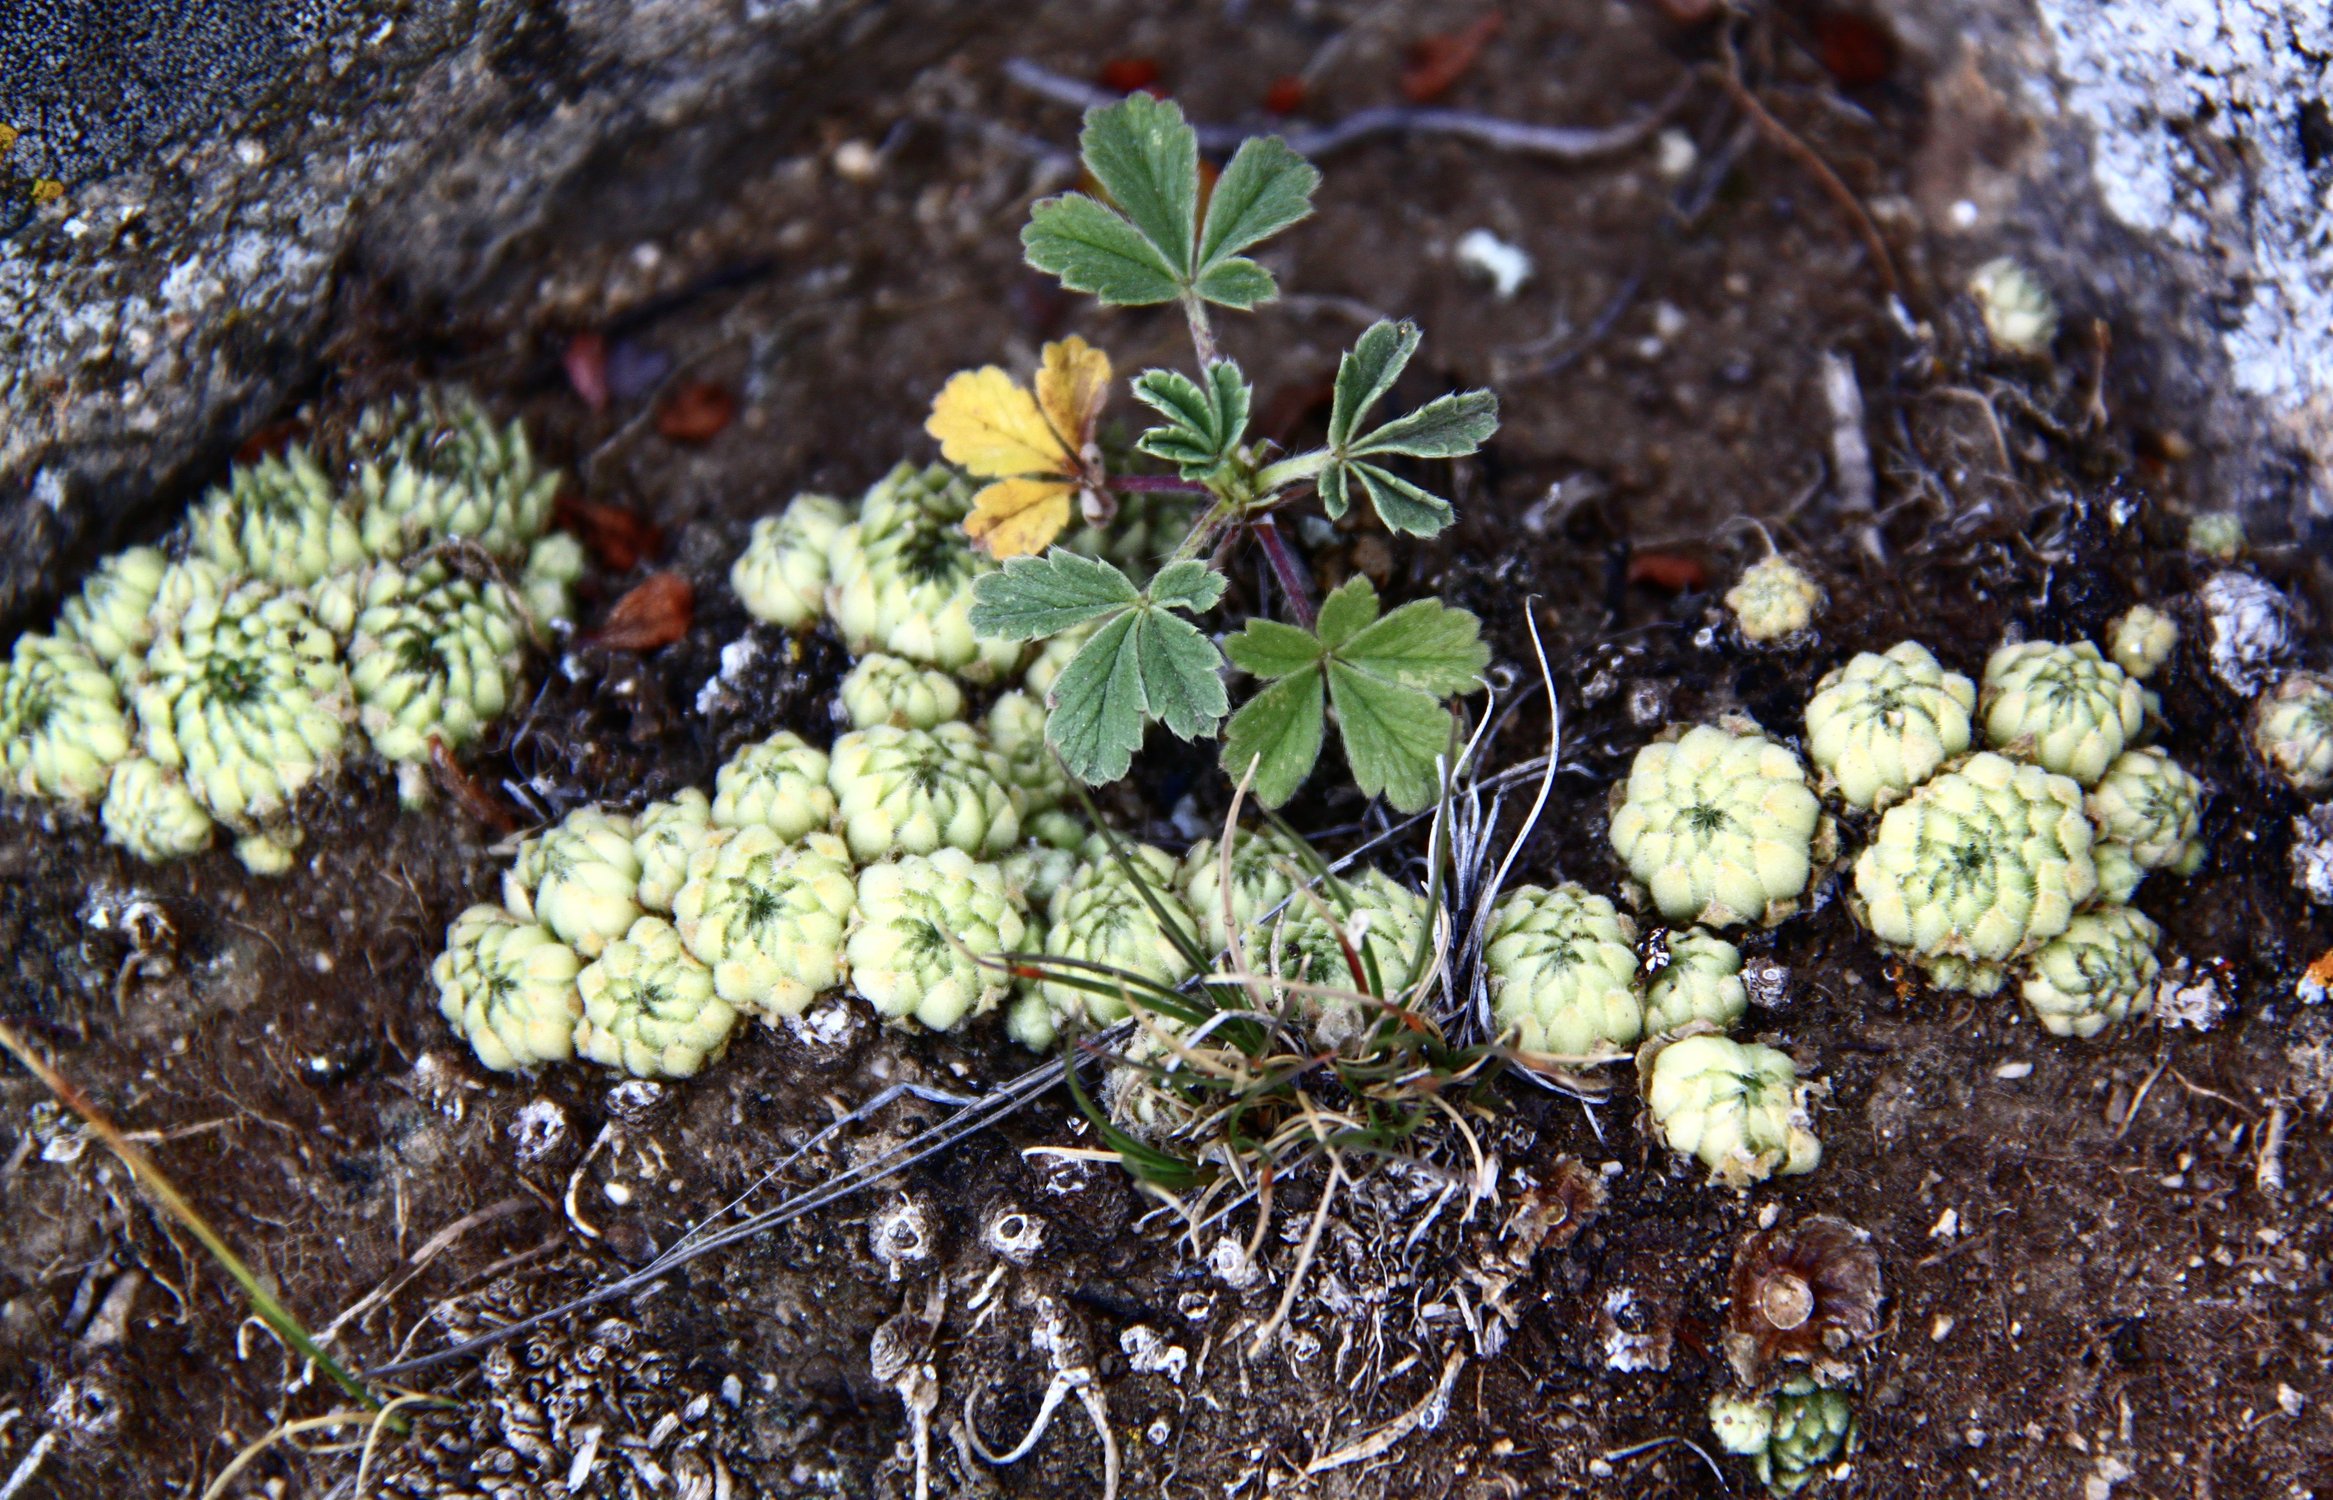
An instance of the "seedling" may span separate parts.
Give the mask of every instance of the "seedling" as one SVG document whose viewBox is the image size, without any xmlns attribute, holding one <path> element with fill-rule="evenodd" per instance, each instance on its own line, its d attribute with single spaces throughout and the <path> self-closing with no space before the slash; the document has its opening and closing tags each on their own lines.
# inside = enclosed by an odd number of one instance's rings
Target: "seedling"
<svg viewBox="0 0 2333 1500">
<path fill-rule="evenodd" d="M 1215 609 L 1227 587 L 1214 562 L 1238 536 L 1254 537 L 1271 565 L 1293 624 L 1252 620 L 1230 650 L 1233 663 L 1273 682 L 1233 719 L 1222 755 L 1235 778 L 1259 765 L 1254 794 L 1267 808 L 1287 801 L 1312 770 L 1333 707 L 1358 786 L 1412 812 L 1432 802 L 1451 731 L 1441 700 L 1476 687 L 1487 659 L 1471 615 L 1424 600 L 1382 618 L 1366 584 L 1333 594 L 1316 625 L 1309 579 L 1277 527 L 1275 512 L 1313 493 L 1331 518 L 1342 518 L 1360 497 L 1391 531 L 1432 537 L 1454 519 L 1451 503 L 1401 472 L 1401 460 L 1453 459 L 1475 452 L 1497 427 L 1496 399 L 1483 390 L 1443 396 L 1375 426 L 1370 418 L 1416 353 L 1421 334 L 1410 322 L 1377 322 L 1341 360 L 1324 447 L 1285 457 L 1247 434 L 1253 387 L 1216 341 L 1210 308 L 1248 310 L 1278 294 L 1274 276 L 1246 253 L 1309 215 L 1319 172 L 1272 136 L 1246 141 L 1202 201 L 1197 139 L 1176 105 L 1139 94 L 1089 113 L 1080 146 L 1098 197 L 1074 192 L 1039 202 L 1022 237 L 1030 263 L 1110 306 L 1177 304 L 1190 326 L 1196 373 L 1154 368 L 1134 378 L 1133 396 L 1160 418 L 1133 441 L 1137 453 L 1174 466 L 1173 476 L 1112 474 L 1096 434 L 1111 375 L 1108 358 L 1074 337 L 1048 346 L 1032 394 L 995 368 L 958 374 L 940 394 L 927 427 L 951 461 L 992 482 L 976 496 L 964 527 L 1004 566 L 975 580 L 971 625 L 983 637 L 1019 643 L 1086 632 L 1049 688 L 1048 739 L 1071 774 L 1091 785 L 1124 776 L 1151 720 L 1187 741 L 1216 736 L 1230 707 L 1220 676 L 1225 654 L 1189 619 Z M 1179 490 L 1197 500 L 1200 513 L 1145 587 L 1111 561 L 1055 547 L 1075 516 L 1106 527 L 1122 494 Z"/>
</svg>

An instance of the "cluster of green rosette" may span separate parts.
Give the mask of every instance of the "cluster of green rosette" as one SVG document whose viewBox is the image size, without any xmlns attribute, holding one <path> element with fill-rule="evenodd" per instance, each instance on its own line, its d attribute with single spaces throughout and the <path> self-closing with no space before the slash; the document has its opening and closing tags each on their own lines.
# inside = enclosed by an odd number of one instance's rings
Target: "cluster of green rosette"
<svg viewBox="0 0 2333 1500">
<path fill-rule="evenodd" d="M 246 867 L 267 875 L 288 870 L 300 840 L 299 800 L 367 748 L 396 766 L 408 802 L 425 799 L 432 743 L 459 750 L 512 703 L 527 647 L 568 613 L 585 558 L 572 538 L 548 533 L 556 476 L 539 468 L 518 425 L 498 427 L 469 396 L 444 390 L 370 409 L 328 456 L 301 446 L 236 468 L 161 546 L 138 546 L 105 559 L 49 632 L 20 635 L 0 672 L 0 780 L 10 792 L 94 811 L 112 842 L 153 863 L 203 850 L 224 825 Z"/>
<path fill-rule="evenodd" d="M 2162 748 L 2145 743 L 2160 711 L 2141 680 L 2169 657 L 2168 619 L 2139 609 L 2111 631 L 2116 660 L 2086 641 L 2006 643 L 1990 656 L 1981 684 L 1947 670 L 1918 642 L 1860 654 L 1822 678 L 1806 709 L 1805 759 L 1744 720 L 1673 731 L 1641 752 L 1615 802 L 1610 838 L 1646 901 L 1668 921 L 1706 928 L 1775 924 L 1795 912 L 1838 851 L 1836 809 L 1869 830 L 1854 864 L 1850 908 L 1881 941 L 1916 964 L 1937 987 L 1991 995 L 2015 975 L 2036 1018 L 2054 1034 L 2090 1037 L 2147 1008 L 2159 971 L 2156 925 L 2128 904 L 2149 873 L 2193 874 L 2205 855 L 2199 835 L 2206 788 Z"/>
<path fill-rule="evenodd" d="M 1010 1033 L 1032 1047 L 1049 1046 L 1063 1027 L 1107 1024 L 1128 1014 L 1123 1002 L 1063 981 L 1081 963 L 1176 985 L 1196 972 L 1187 954 L 1193 937 L 1223 947 L 1227 908 L 1288 980 L 1334 984 L 1345 965 L 1336 927 L 1354 929 L 1382 964 L 1388 993 L 1403 986 L 1424 924 L 1425 898 L 1375 871 L 1340 886 L 1332 903 L 1290 903 L 1302 854 L 1273 835 L 1239 835 L 1228 909 L 1211 840 L 1179 859 L 1140 843 L 1117 855 L 1066 808 L 1070 785 L 1045 744 L 1043 698 L 1080 642 L 1060 637 L 1035 650 L 978 638 L 967 625 L 972 580 L 993 568 L 963 537 L 972 488 L 949 468 L 900 465 L 852 505 L 808 494 L 756 526 L 731 575 L 736 591 L 756 618 L 797 630 L 828 620 L 857 659 L 837 693 L 845 728 L 825 750 L 785 731 L 743 749 L 719 770 L 711 796 L 693 789 L 630 814 L 585 807 L 518 846 L 499 901 L 461 913 L 433 970 L 442 1009 L 489 1068 L 520 1070 L 578 1055 L 644 1077 L 686 1077 L 720 1056 L 747 1015 L 780 1025 L 827 997 L 858 995 L 889 1021 L 944 1031 L 1005 1008 Z M 1018 952 L 1055 961 L 1039 979 L 997 961 Z M 1314 1006 L 1325 1031 L 1357 1024 L 1333 1005 Z"/>
</svg>

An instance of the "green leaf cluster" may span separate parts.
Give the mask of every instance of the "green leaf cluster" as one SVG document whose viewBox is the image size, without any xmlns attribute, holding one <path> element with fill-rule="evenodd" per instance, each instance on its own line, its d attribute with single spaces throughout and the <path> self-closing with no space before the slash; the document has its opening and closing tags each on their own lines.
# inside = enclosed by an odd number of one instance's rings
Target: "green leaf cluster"
<svg viewBox="0 0 2333 1500">
<path fill-rule="evenodd" d="M 1202 612 L 1215 604 L 1225 588 L 1225 578 L 1195 559 L 1170 562 L 1142 590 L 1113 564 L 1056 549 L 1042 558 L 1017 558 L 976 580 L 970 622 L 982 636 L 1019 640 L 1039 639 L 1082 626 L 1098 627 L 1059 675 L 1051 691 L 1046 735 L 1071 773 L 1095 786 L 1124 776 L 1148 719 L 1158 719 L 1183 740 L 1214 735 L 1228 709 L 1219 650 L 1201 631 L 1173 611 Z"/>
<path fill-rule="evenodd" d="M 1281 805 L 1301 786 L 1316 764 L 1323 744 L 1328 710 L 1333 707 L 1354 781 L 1366 795 L 1383 795 L 1399 811 L 1419 811 L 1440 794 L 1437 759 L 1450 748 L 1454 719 L 1442 700 L 1478 687 L 1489 656 L 1474 615 L 1430 599 L 1416 601 L 1381 616 L 1377 593 L 1366 578 L 1356 577 L 1325 599 L 1313 632 L 1269 620 L 1252 620 L 1224 645 L 1233 665 L 1270 683 L 1234 715 L 1224 738 L 1223 761 L 1227 774 L 1240 779 L 1254 766 L 1253 792 L 1266 807 Z"/>
<path fill-rule="evenodd" d="M 1366 495 L 1377 515 L 1391 529 L 1425 537 L 1439 532 L 1455 518 L 1451 503 L 1373 461 L 1387 457 L 1454 458 L 1473 453 L 1497 430 L 1497 398 L 1486 390 L 1449 394 L 1366 432 L 1358 430 L 1369 409 L 1389 391 L 1415 353 L 1422 335 L 1415 324 L 1405 320 L 1374 323 L 1341 361 L 1334 388 L 1326 462 L 1315 480 L 1325 508 L 1332 518 L 1344 516 L 1356 490 Z"/>
<path fill-rule="evenodd" d="M 1013 562 L 976 583 L 972 624 L 981 635 L 1033 640 L 1076 627 L 1093 632 L 1052 687 L 1047 736 L 1073 775 L 1093 785 L 1124 775 L 1151 717 L 1185 739 L 1215 735 L 1228 711 L 1217 648 L 1186 618 L 1216 604 L 1225 582 L 1198 559 L 1222 532 L 1253 524 L 1312 484 L 1331 518 L 1344 516 L 1359 495 L 1392 531 L 1435 535 L 1455 518 L 1451 503 L 1397 470 L 1398 461 L 1456 458 L 1474 452 L 1497 428 L 1497 400 L 1485 390 L 1451 394 L 1371 427 L 1371 418 L 1417 352 L 1421 335 L 1413 322 L 1379 321 L 1340 361 L 1326 447 L 1282 458 L 1248 436 L 1253 390 L 1235 362 L 1216 356 L 1205 305 L 1247 309 L 1277 294 L 1274 278 L 1246 252 L 1309 215 L 1320 174 L 1278 138 L 1248 139 L 1203 196 L 1197 137 L 1176 105 L 1140 93 L 1088 112 L 1080 146 L 1095 193 L 1064 193 L 1038 202 L 1022 235 L 1029 263 L 1112 305 L 1181 304 L 1201 358 L 1197 376 L 1154 368 L 1133 381 L 1133 396 L 1160 418 L 1134 445 L 1209 493 L 1212 503 L 1146 591 L 1109 564 L 1058 554 Z M 1361 581 L 1331 595 L 1314 630 L 1255 620 L 1228 643 L 1234 662 L 1269 683 L 1231 722 L 1223 759 L 1236 777 L 1258 762 L 1256 792 L 1267 806 L 1285 802 L 1314 768 L 1333 706 L 1357 784 L 1408 811 L 1426 806 L 1439 791 L 1435 760 L 1448 748 L 1452 719 L 1443 699 L 1476 686 L 1487 658 L 1474 616 L 1427 600 L 1381 615 L 1375 592 Z"/>
<path fill-rule="evenodd" d="M 1225 359 L 1208 365 L 1203 385 L 1176 371 L 1161 369 L 1148 370 L 1134 382 L 1133 395 L 1165 418 L 1164 425 L 1146 430 L 1135 442 L 1140 451 L 1176 465 L 1184 478 L 1203 479 L 1217 472 L 1232 457 L 1246 431 L 1250 406 L 1250 388 L 1237 365 Z"/>
<path fill-rule="evenodd" d="M 1089 113 L 1080 142 L 1086 169 L 1110 201 L 1072 192 L 1038 202 L 1022 237 L 1030 263 L 1113 306 L 1202 301 L 1245 310 L 1278 294 L 1272 274 L 1241 252 L 1309 215 L 1320 173 L 1275 136 L 1246 140 L 1218 178 L 1202 212 L 1197 139 L 1177 104 L 1140 93 Z"/>
</svg>

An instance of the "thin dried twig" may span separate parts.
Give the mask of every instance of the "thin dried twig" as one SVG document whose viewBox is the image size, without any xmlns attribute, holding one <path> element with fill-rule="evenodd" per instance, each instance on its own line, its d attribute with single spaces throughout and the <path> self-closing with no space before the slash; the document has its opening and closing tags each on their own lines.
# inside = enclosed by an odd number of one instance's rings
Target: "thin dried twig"
<svg viewBox="0 0 2333 1500">
<path fill-rule="evenodd" d="M 1740 60 L 1729 31 L 1720 31 L 1723 67 L 1717 77 L 1735 103 L 1759 127 L 1760 131 L 1806 169 L 1848 217 L 1863 240 L 1887 295 L 1900 296 L 1900 282 L 1882 235 L 1862 203 L 1819 153 L 1769 111 L 1741 76 Z"/>
<path fill-rule="evenodd" d="M 1285 1322 L 1314 1256 L 1338 1187 L 1344 1181 L 1341 1154 L 1328 1152 L 1329 1175 L 1323 1187 L 1321 1198 L 1275 1310 L 1268 1320 L 1258 1329 L 1249 1351 L 1251 1357 L 1261 1356 L 1272 1337 Z"/>
<path fill-rule="evenodd" d="M 1440 135 L 1457 137 L 1494 149 L 1567 162 L 1587 161 L 1626 151 L 1644 142 L 1682 101 L 1692 84 L 1683 82 L 1647 114 L 1625 125 L 1599 129 L 1539 125 L 1471 112 L 1439 108 L 1388 106 L 1362 109 L 1330 125 L 1277 132 L 1245 126 L 1193 122 L 1201 148 L 1211 152 L 1229 152 L 1251 137 L 1276 133 L 1299 155 L 1315 158 L 1379 135 Z M 1071 107 L 1088 109 L 1117 103 L 1120 94 L 1055 72 L 1017 57 L 1006 62 L 1003 71 L 1008 80 L 1036 96 Z"/>
</svg>

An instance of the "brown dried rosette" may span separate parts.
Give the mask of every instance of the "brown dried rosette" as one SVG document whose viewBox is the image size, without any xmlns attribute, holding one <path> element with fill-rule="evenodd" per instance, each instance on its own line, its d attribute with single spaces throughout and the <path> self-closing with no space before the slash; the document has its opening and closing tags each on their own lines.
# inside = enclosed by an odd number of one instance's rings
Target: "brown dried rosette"
<svg viewBox="0 0 2333 1500">
<path fill-rule="evenodd" d="M 1818 1214 L 1793 1225 L 1761 1230 L 1746 1237 L 1737 1251 L 1730 1274 L 1730 1307 L 1725 1345 L 1730 1362 L 1745 1386 L 1758 1387 L 1771 1366 L 1782 1362 L 1809 1363 L 1819 1381 L 1837 1381 L 1849 1373 L 1844 1357 L 1876 1332 L 1883 1289 L 1878 1258 L 1867 1232 L 1841 1219 Z"/>
</svg>

